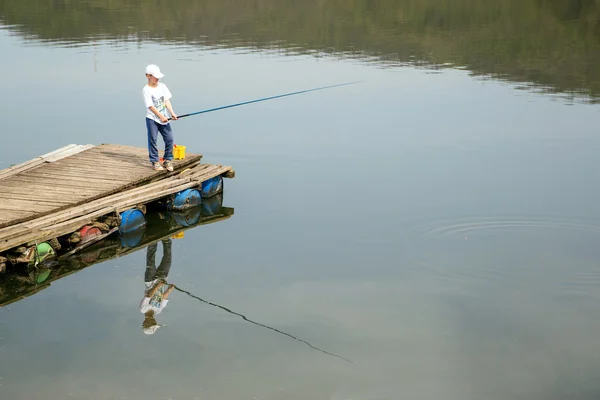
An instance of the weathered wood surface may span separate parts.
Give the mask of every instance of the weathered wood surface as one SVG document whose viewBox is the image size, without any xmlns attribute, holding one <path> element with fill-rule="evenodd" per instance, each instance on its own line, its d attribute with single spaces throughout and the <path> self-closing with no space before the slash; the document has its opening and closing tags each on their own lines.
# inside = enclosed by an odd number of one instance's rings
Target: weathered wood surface
<svg viewBox="0 0 600 400">
<path fill-rule="evenodd" d="M 88 145 L 82 146 L 70 145 L 29 161 L 0 171 L 0 228 L 11 226 L 65 210 L 138 186 L 145 184 L 199 163 L 202 156 L 198 154 L 187 154 L 185 160 L 175 160 L 173 173 L 153 170 L 148 160 L 147 149 L 109 144 L 94 146 Z"/>
<path fill-rule="evenodd" d="M 91 145 L 79 145 L 71 144 L 23 163 L 17 164 L 0 171 L 0 179 L 2 179 L 37 167 L 45 163 L 53 162 L 88 149 L 95 146 Z"/>
<path fill-rule="evenodd" d="M 197 164 L 178 173 L 171 174 L 158 181 L 147 183 L 140 187 L 132 187 L 123 191 L 59 211 L 48 214 L 35 219 L 0 228 L 0 252 L 30 241 L 42 241 L 70 233 L 104 215 L 120 212 L 137 205 L 146 203 L 192 187 L 197 187 L 203 182 L 216 176 L 233 174 L 233 169 L 228 166 L 205 164 Z"/>
</svg>

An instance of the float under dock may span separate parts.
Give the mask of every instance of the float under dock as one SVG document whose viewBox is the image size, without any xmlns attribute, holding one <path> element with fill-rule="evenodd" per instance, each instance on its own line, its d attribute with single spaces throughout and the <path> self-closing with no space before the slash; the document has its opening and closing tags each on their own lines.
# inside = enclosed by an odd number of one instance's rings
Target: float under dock
<svg viewBox="0 0 600 400">
<path fill-rule="evenodd" d="M 150 244 L 180 236 L 186 231 L 203 225 L 221 222 L 230 218 L 235 213 L 233 208 L 219 206 L 210 208 L 210 215 L 204 215 L 196 209 L 189 210 L 184 214 L 190 214 L 193 222 L 189 225 L 189 220 L 184 218 L 178 220 L 174 223 L 170 221 L 161 225 L 161 229 L 157 230 L 155 224 L 149 223 L 155 228 L 152 233 L 144 232 L 140 238 L 133 244 L 121 241 L 119 237 L 109 238 L 83 250 L 79 253 L 59 259 L 58 264 L 49 269 L 44 267 L 30 271 L 26 274 L 12 273 L 0 278 L 0 308 L 34 295 L 47 288 L 53 283 L 58 280 L 83 270 L 94 265 L 122 257 L 146 248 Z M 214 202 L 219 203 L 219 199 L 215 197 Z"/>
<path fill-rule="evenodd" d="M 70 145 L 29 161 L 0 171 L 0 253 L 26 243 L 39 242 L 70 233 L 105 216 L 114 215 L 118 218 L 118 213 L 162 199 L 187 189 L 201 187 L 202 183 L 216 177 L 234 178 L 233 168 L 226 166 L 200 163 L 202 154 L 186 154 L 185 159 L 173 161 L 174 171 L 154 171 L 148 160 L 147 149 L 110 144 L 96 145 Z"/>
</svg>

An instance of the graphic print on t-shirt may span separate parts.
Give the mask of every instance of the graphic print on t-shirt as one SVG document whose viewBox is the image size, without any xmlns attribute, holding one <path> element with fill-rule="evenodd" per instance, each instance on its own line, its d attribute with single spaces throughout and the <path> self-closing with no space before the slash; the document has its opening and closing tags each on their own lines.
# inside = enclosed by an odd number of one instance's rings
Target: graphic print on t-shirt
<svg viewBox="0 0 600 400">
<path fill-rule="evenodd" d="M 152 99 L 154 107 L 162 114 L 165 115 L 166 106 L 165 105 L 164 96 L 157 98 L 153 95 L 152 94 Z"/>
<path fill-rule="evenodd" d="M 148 85 L 144 86 L 142 91 L 144 100 L 144 104 L 146 108 L 146 118 L 150 119 L 160 124 L 165 124 L 169 122 L 162 122 L 158 116 L 154 114 L 153 110 L 156 109 L 160 115 L 168 118 L 169 114 L 167 113 L 168 109 L 165 103 L 172 97 L 170 92 L 164 83 L 159 83 L 155 88 Z M 152 110 L 149 108 L 153 107 Z"/>
<path fill-rule="evenodd" d="M 168 285 L 167 285 L 163 283 L 160 287 L 155 293 L 153 297 L 150 299 L 149 304 L 155 308 L 156 309 L 160 309 L 160 306 L 163 299 L 164 294 L 168 288 Z"/>
</svg>

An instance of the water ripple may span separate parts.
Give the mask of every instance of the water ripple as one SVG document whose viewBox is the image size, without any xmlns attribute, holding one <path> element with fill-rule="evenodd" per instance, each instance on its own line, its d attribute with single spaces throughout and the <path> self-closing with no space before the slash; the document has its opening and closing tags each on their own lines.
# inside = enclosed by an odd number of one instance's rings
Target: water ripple
<svg viewBox="0 0 600 400">
<path fill-rule="evenodd" d="M 586 296 L 600 299 L 600 245 L 600 223 L 576 220 L 560 220 L 549 218 L 506 217 L 496 218 L 473 218 L 431 221 L 418 227 L 412 234 L 415 244 L 412 249 L 418 264 L 431 278 L 458 285 L 484 284 L 528 290 L 543 290 L 558 296 Z"/>
<path fill-rule="evenodd" d="M 587 230 L 600 232 L 600 224 L 590 224 L 565 221 L 548 220 L 540 219 L 512 218 L 497 218 L 499 219 L 481 220 L 477 219 L 473 220 L 465 220 L 450 222 L 450 224 L 429 228 L 424 234 L 434 236 L 439 235 L 443 236 L 460 235 L 467 233 L 475 233 L 487 230 L 514 228 L 537 228 L 560 229 Z"/>
</svg>

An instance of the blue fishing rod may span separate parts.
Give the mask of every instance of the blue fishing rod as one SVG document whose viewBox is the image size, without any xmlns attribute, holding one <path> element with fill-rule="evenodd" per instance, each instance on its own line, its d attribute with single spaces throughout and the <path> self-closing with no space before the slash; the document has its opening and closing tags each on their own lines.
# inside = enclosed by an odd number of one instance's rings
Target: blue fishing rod
<svg viewBox="0 0 600 400">
<path fill-rule="evenodd" d="M 209 109 L 191 113 L 185 114 L 178 116 L 178 119 L 190 116 L 211 112 L 225 109 L 259 102 L 280 98 L 310 92 L 343 86 L 359 83 L 360 81 L 352 82 L 321 87 L 288 93 L 269 97 L 248 101 L 238 103 Z M 173 120 L 170 117 L 169 120 Z"/>
</svg>

